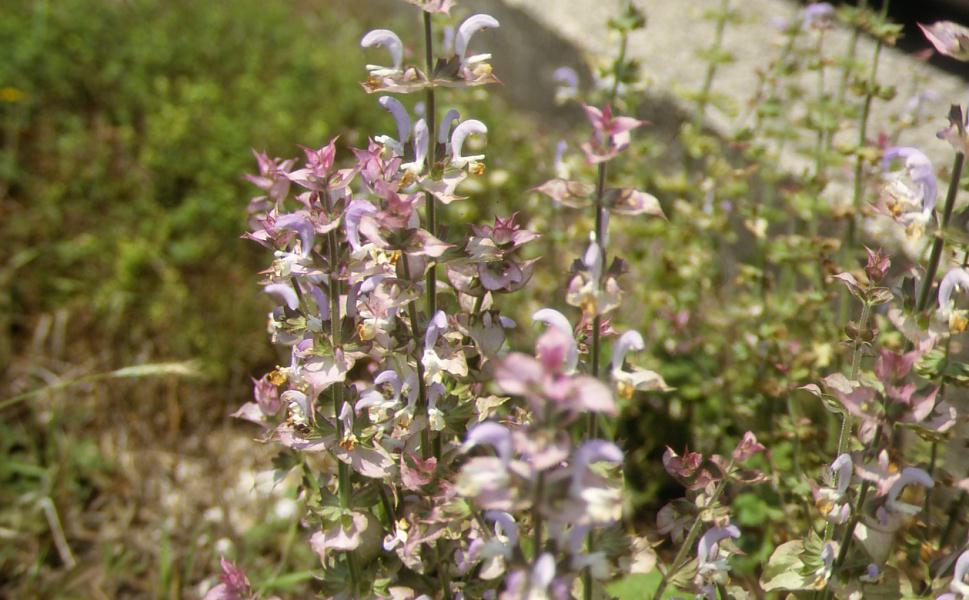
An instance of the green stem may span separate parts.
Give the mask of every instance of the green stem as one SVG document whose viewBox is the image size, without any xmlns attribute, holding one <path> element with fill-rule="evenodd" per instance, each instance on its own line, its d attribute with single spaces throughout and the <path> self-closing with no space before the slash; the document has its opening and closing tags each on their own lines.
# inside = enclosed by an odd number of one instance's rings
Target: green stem
<svg viewBox="0 0 969 600">
<path fill-rule="evenodd" d="M 844 105 L 844 100 L 849 80 L 852 72 L 857 51 L 858 40 L 860 35 L 860 29 L 857 24 L 853 24 L 844 61 L 844 65 L 838 85 L 834 107 L 840 110 Z M 833 132 L 829 131 L 827 137 L 824 149 L 829 150 L 831 146 L 833 138 Z M 867 0 L 861 0 L 859 3 L 859 10 L 864 11 L 867 7 Z"/>
<path fill-rule="evenodd" d="M 823 118 L 827 109 L 827 104 L 825 101 L 825 69 L 823 52 L 824 30 L 819 32 L 816 50 L 818 65 L 817 96 L 819 118 L 815 156 L 815 179 L 820 181 L 822 177 L 825 166 L 825 140 L 828 133 L 827 127 L 822 124 Z M 817 219 L 811 221 L 816 227 Z"/>
<path fill-rule="evenodd" d="M 329 290 L 330 334 L 332 350 L 335 354 L 340 348 L 342 340 L 342 321 L 339 301 L 341 292 L 338 263 L 339 259 L 339 249 L 335 230 L 327 233 L 327 241 L 328 261 L 330 270 L 329 277 L 330 283 Z M 331 396 L 333 405 L 337 439 L 342 441 L 345 434 L 340 416 L 345 403 L 343 383 L 337 382 L 331 386 Z M 347 508 L 352 490 L 351 474 L 348 465 L 342 461 L 338 461 L 338 491 L 341 507 Z M 332 213 L 333 209 L 329 195 L 325 193 L 325 200 L 328 212 Z"/>
<path fill-rule="evenodd" d="M 720 13 L 717 18 L 715 35 L 711 49 L 712 59 L 708 63 L 698 102 L 697 110 L 694 120 L 694 125 L 698 128 L 702 126 L 712 86 L 719 64 L 719 53 L 722 47 L 722 42 L 725 29 L 728 18 L 729 4 L 729 0 L 722 0 Z"/>
<path fill-rule="evenodd" d="M 707 510 L 715 505 L 726 486 L 728 475 L 733 470 L 733 463 L 731 460 L 724 472 L 724 476 L 718 484 L 705 507 L 699 511 L 684 541 L 669 568 L 663 575 L 659 585 L 653 596 L 653 600 L 660 600 L 670 581 L 686 563 L 686 558 L 698 536 L 702 525 L 701 515 Z"/>
<path fill-rule="evenodd" d="M 595 202 L 595 241 L 598 247 L 602 266 L 602 271 L 597 286 L 601 292 L 606 266 L 606 247 L 605 238 L 607 234 L 605 209 L 603 202 L 607 169 L 606 163 L 599 163 L 598 169 Z M 591 376 L 598 378 L 600 374 L 601 337 L 600 333 L 601 323 L 601 315 L 597 313 L 593 318 L 592 329 L 591 364 Z M 595 412 L 590 412 L 587 417 L 587 437 L 594 440 L 598 435 L 598 424 Z"/>
<path fill-rule="evenodd" d="M 941 222 L 932 245 L 928 266 L 922 282 L 916 306 L 916 313 L 920 313 L 927 305 L 930 291 L 937 273 L 945 241 L 944 234 L 950 220 L 958 190 L 965 157 L 964 153 L 958 152 L 954 159 L 951 178 L 943 210 Z"/>
<path fill-rule="evenodd" d="M 840 544 L 839 552 L 833 564 L 831 577 L 833 578 L 846 559 L 849 547 L 853 538 L 853 534 L 856 526 L 860 519 L 861 512 L 868 493 L 871 487 L 871 481 L 863 481 L 849 520 L 844 531 Z M 882 426 L 877 426 L 871 441 L 865 451 L 866 456 L 871 455 L 876 448 L 882 432 Z M 830 598 L 832 593 L 829 585 L 825 590 L 823 597 Z"/>
<path fill-rule="evenodd" d="M 410 322 L 411 332 L 415 345 L 415 350 L 418 392 L 417 417 L 423 419 L 423 425 L 421 431 L 421 451 L 423 460 L 426 460 L 432 456 L 432 446 L 430 438 L 430 424 L 428 414 L 428 403 L 424 377 L 425 372 L 422 360 L 423 334 L 422 336 L 415 300 L 408 303 L 408 314 Z M 410 271 L 407 255 L 402 252 L 400 257 L 402 274 L 406 280 L 413 282 Z"/>
<path fill-rule="evenodd" d="M 853 246 L 855 241 L 858 215 L 861 209 L 861 200 L 863 188 L 863 180 L 864 158 L 862 151 L 866 143 L 868 122 L 874 95 L 873 91 L 876 83 L 877 72 L 882 45 L 880 39 L 876 44 L 868 79 L 866 94 L 859 122 L 859 133 L 853 184 L 854 182 L 852 203 L 853 211 L 849 220 L 846 235 L 845 249 L 849 251 Z"/>
<path fill-rule="evenodd" d="M 853 381 L 857 378 L 863 349 L 862 336 L 867 328 L 870 315 L 871 305 L 866 301 L 863 305 L 862 314 L 859 323 L 859 330 L 853 342 L 853 352 L 849 375 L 849 379 Z M 850 414 L 843 412 L 836 454 L 836 458 L 847 451 L 848 440 L 852 428 Z M 824 542 L 830 540 L 833 533 L 833 524 L 829 522 L 825 525 Z M 835 483 L 837 486 L 837 474 Z"/>
<path fill-rule="evenodd" d="M 542 540 L 543 518 L 541 506 L 544 495 L 544 472 L 540 472 L 537 479 L 532 508 L 533 542 L 534 549 L 533 554 L 533 559 L 538 557 L 541 552 L 542 546 Z"/>
<path fill-rule="evenodd" d="M 428 176 L 433 176 L 433 170 L 436 158 L 436 114 L 435 91 L 433 86 L 427 86 L 426 91 L 426 119 L 428 127 L 429 137 L 427 160 L 427 170 Z M 433 37 L 431 13 L 422 10 L 423 16 L 425 47 L 425 56 L 429 78 L 433 79 Z M 426 292 L 427 314 L 432 317 L 436 312 L 436 290 L 437 276 L 436 263 L 432 262 L 426 276 Z M 435 199 L 432 194 L 426 193 L 425 198 L 426 225 L 428 231 L 437 238 L 438 230 Z"/>
</svg>

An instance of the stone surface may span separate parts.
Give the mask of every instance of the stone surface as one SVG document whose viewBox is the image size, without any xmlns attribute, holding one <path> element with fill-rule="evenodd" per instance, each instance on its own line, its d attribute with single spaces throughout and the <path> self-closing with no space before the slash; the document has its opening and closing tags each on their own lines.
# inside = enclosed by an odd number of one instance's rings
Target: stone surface
<svg viewBox="0 0 969 600">
<path fill-rule="evenodd" d="M 720 9 L 721 0 L 670 1 L 666 0 L 637 0 L 636 4 L 647 14 L 647 30 L 634 33 L 629 42 L 630 55 L 641 60 L 645 77 L 651 81 L 648 94 L 667 97 L 677 90 L 696 90 L 701 87 L 706 65 L 696 56 L 699 51 L 709 46 L 714 36 L 714 24 L 701 18 L 705 12 Z M 969 102 L 969 85 L 964 79 L 929 67 L 907 54 L 892 48 L 882 50 L 878 75 L 879 83 L 896 85 L 899 94 L 890 102 L 875 101 L 872 108 L 870 132 L 877 134 L 879 124 L 888 123 L 891 115 L 899 113 L 913 93 L 912 74 L 917 71 L 926 75 L 928 82 L 918 90 L 931 90 L 938 96 L 925 104 L 922 114 L 939 116 L 920 129 L 906 132 L 898 143 L 921 147 L 938 165 L 947 164 L 951 156 L 948 145 L 935 138 L 935 132 L 944 125 L 949 104 Z M 772 21 L 776 19 L 800 19 L 798 5 L 787 0 L 731 0 L 731 7 L 739 12 L 744 22 L 728 25 L 724 38 L 724 47 L 735 55 L 736 62 L 719 68 L 714 90 L 728 95 L 742 108 L 757 87 L 756 68 L 764 66 L 781 52 L 782 36 Z M 618 13 L 625 2 L 619 0 L 503 0 L 508 5 L 519 9 L 594 57 L 614 55 L 617 43 L 604 26 L 609 17 Z M 733 131 L 751 121 L 749 111 L 741 110 L 739 116 L 731 116 L 712 108 L 708 112 L 708 124 L 724 134 Z M 836 27 L 825 34 L 824 46 L 830 54 L 841 54 L 847 46 L 850 34 L 846 28 Z M 862 35 L 858 47 L 858 59 L 869 62 L 874 52 L 875 42 Z M 855 140 L 858 133 L 849 127 L 839 132 L 839 139 Z M 789 154 L 787 167 L 797 169 L 805 165 Z M 828 77 L 830 86 L 834 86 L 836 77 L 832 70 Z M 813 90 L 816 83 L 805 81 L 806 88 Z"/>
</svg>

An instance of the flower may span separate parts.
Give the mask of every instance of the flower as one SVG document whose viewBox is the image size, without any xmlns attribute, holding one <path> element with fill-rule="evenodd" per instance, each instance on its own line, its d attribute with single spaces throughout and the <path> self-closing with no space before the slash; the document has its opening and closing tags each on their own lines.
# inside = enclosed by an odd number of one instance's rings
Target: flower
<svg viewBox="0 0 969 600">
<path fill-rule="evenodd" d="M 224 556 L 220 558 L 220 563 L 222 571 L 220 578 L 221 582 L 206 593 L 203 600 L 249 600 L 254 598 L 250 584 L 244 572 L 229 561 Z"/>
<path fill-rule="evenodd" d="M 882 162 L 883 168 L 887 171 L 892 160 L 898 158 L 904 160 L 904 172 L 893 173 L 883 191 L 885 208 L 892 217 L 907 226 L 907 230 L 912 237 L 920 237 L 925 227 L 933 215 L 938 189 L 938 185 L 931 162 L 926 155 L 916 148 L 908 147 L 892 147 L 885 151 Z"/>
<path fill-rule="evenodd" d="M 697 573 L 695 582 L 704 588 L 705 597 L 716 598 L 715 591 L 711 596 L 709 584 L 713 582 L 719 582 L 729 570 L 725 557 L 721 559 L 719 545 L 722 540 L 730 538 L 735 539 L 740 537 L 740 530 L 734 525 L 728 525 L 724 527 L 715 527 L 706 531 L 697 544 Z"/>
<path fill-rule="evenodd" d="M 388 67 L 376 65 L 366 65 L 367 70 L 373 75 L 380 76 L 391 76 L 397 74 L 402 70 L 403 58 L 403 45 L 399 37 L 392 31 L 385 29 L 377 29 L 369 32 L 362 38 L 360 43 L 361 47 L 368 48 L 375 46 L 380 46 L 385 48 L 390 53 L 393 67 Z"/>
<path fill-rule="evenodd" d="M 606 105 L 601 109 L 587 105 L 583 105 L 588 119 L 593 127 L 593 136 L 590 141 L 583 144 L 582 148 L 590 164 L 596 164 L 610 160 L 629 145 L 630 139 L 630 131 L 643 125 L 644 121 L 625 116 L 613 116 L 610 106 Z"/>
<path fill-rule="evenodd" d="M 961 61 L 969 61 L 969 28 L 950 21 L 940 21 L 929 25 L 917 24 L 923 33 L 936 50 L 943 55 L 951 57 Z"/>
<path fill-rule="evenodd" d="M 481 54 L 468 57 L 466 56 L 469 43 L 472 36 L 479 31 L 484 29 L 499 28 L 499 22 L 492 16 L 485 14 L 476 14 L 466 18 L 458 28 L 455 40 L 455 51 L 463 67 L 486 61 L 491 58 L 491 54 Z"/>
<path fill-rule="evenodd" d="M 655 372 L 635 367 L 627 371 L 624 367 L 625 354 L 630 351 L 641 351 L 646 347 L 641 335 L 636 330 L 630 330 L 621 335 L 614 343 L 610 374 L 615 383 L 619 396 L 629 400 L 636 390 L 651 391 L 655 390 L 666 391 L 670 390 L 661 376 Z"/>
<path fill-rule="evenodd" d="M 564 372 L 569 373 L 574 372 L 578 364 L 578 348 L 571 323 L 568 320 L 561 312 L 548 308 L 537 310 L 532 316 L 532 320 L 544 323 L 549 326 L 557 329 L 570 338 L 570 342 L 567 347 L 564 368 Z"/>
<path fill-rule="evenodd" d="M 965 600 L 969 599 L 969 584 L 965 581 L 969 575 L 969 550 L 965 550 L 959 557 L 956 562 L 952 581 L 950 583 L 950 587 L 951 593 L 941 595 L 935 600 Z"/>
<path fill-rule="evenodd" d="M 391 113 L 397 125 L 398 135 L 397 139 L 389 138 L 386 136 L 380 136 L 376 139 L 391 148 L 395 155 L 400 156 L 404 155 L 403 145 L 410 139 L 411 133 L 411 122 L 407 111 L 403 104 L 395 98 L 388 96 L 383 96 L 378 99 L 378 103 L 386 110 Z"/>
<path fill-rule="evenodd" d="M 575 69 L 567 66 L 563 66 L 554 70 L 553 74 L 553 78 L 556 84 L 555 99 L 556 103 L 561 104 L 578 97 L 579 89 L 579 76 Z"/>
<path fill-rule="evenodd" d="M 814 2 L 805 7 L 802 13 L 802 29 L 826 29 L 830 27 L 832 23 L 834 15 L 834 8 L 829 2 Z"/>
<path fill-rule="evenodd" d="M 460 122 L 455 128 L 451 136 L 451 164 L 457 168 L 461 169 L 470 164 L 483 160 L 486 156 L 482 155 L 463 156 L 462 154 L 464 143 L 468 136 L 472 134 L 478 134 L 483 135 L 487 133 L 487 127 L 480 121 L 474 119 L 471 119 Z"/>
<path fill-rule="evenodd" d="M 836 458 L 829 467 L 831 476 L 833 476 L 835 483 L 835 487 L 823 487 L 814 492 L 815 503 L 822 515 L 830 522 L 834 524 L 844 524 L 850 515 L 851 508 L 846 499 L 846 494 L 851 480 L 853 469 L 853 462 L 849 454 L 843 453 Z"/>
<path fill-rule="evenodd" d="M 916 514 L 921 511 L 921 507 L 901 501 L 898 497 L 904 488 L 909 485 L 918 485 L 926 488 L 930 488 L 934 487 L 934 481 L 930 475 L 922 469 L 914 467 L 906 467 L 894 481 L 889 489 L 887 494 L 886 507 L 890 512 L 912 515 Z"/>
<path fill-rule="evenodd" d="M 949 126 L 946 128 L 937 132 L 937 138 L 947 141 L 958 153 L 969 154 L 969 110 L 963 118 L 963 109 L 958 105 L 952 105 L 948 116 Z"/>
<path fill-rule="evenodd" d="M 949 320 L 950 330 L 956 330 L 961 331 L 966 329 L 966 318 L 961 316 L 962 311 L 953 311 L 952 293 L 957 290 L 965 290 L 969 289 L 969 273 L 966 269 L 957 267 L 950 270 L 943 278 L 938 291 L 939 313 L 945 318 Z M 952 327 L 960 324 L 953 320 L 957 321 L 961 320 L 961 327 Z"/>
<path fill-rule="evenodd" d="M 451 107 L 445 114 L 439 124 L 438 129 L 437 143 L 440 145 L 446 145 L 451 135 L 451 126 L 456 122 L 460 122 L 460 112 Z"/>
</svg>

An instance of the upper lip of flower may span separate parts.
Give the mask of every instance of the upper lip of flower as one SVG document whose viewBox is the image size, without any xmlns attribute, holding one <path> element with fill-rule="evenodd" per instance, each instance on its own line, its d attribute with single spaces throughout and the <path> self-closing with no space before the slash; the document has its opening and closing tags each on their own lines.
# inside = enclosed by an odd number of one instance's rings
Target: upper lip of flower
<svg viewBox="0 0 969 600">
<path fill-rule="evenodd" d="M 402 69 L 403 59 L 403 45 L 399 37 L 392 31 L 385 29 L 376 29 L 367 33 L 361 40 L 360 45 L 367 48 L 374 46 L 381 46 L 387 49 L 391 56 L 393 65 L 392 70 L 399 71 Z M 376 71 L 387 68 L 375 65 L 367 65 L 368 70 Z"/>
<path fill-rule="evenodd" d="M 479 30 L 499 27 L 499 22 L 492 16 L 485 14 L 476 14 L 469 17 L 459 26 L 455 40 L 455 50 L 458 57 L 462 64 L 465 64 L 468 45 L 472 36 Z"/>
</svg>

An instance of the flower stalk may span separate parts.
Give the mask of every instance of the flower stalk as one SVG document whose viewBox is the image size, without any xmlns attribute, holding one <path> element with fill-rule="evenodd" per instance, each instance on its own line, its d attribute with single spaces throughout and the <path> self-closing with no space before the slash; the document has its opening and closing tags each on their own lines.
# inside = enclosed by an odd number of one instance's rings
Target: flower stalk
<svg viewBox="0 0 969 600">
<path fill-rule="evenodd" d="M 703 522 L 702 516 L 704 512 L 715 506 L 726 486 L 728 479 L 728 474 L 732 471 L 734 464 L 732 460 L 724 471 L 724 476 L 718 483 L 705 507 L 699 510 L 680 548 L 669 567 L 663 574 L 659 585 L 653 595 L 651 600 L 660 600 L 670 581 L 687 562 L 687 556 L 700 533 Z"/>
<path fill-rule="evenodd" d="M 937 274 L 940 261 L 945 242 L 945 231 L 948 226 L 954 206 L 964 163 L 965 155 L 958 151 L 954 157 L 951 176 L 939 228 L 933 241 L 926 273 L 921 283 L 916 305 L 916 313 L 921 313 L 927 306 L 930 292 Z"/>
</svg>

